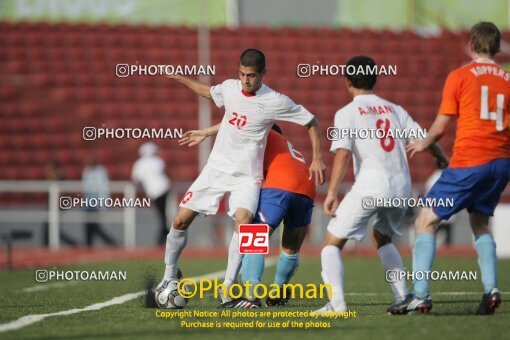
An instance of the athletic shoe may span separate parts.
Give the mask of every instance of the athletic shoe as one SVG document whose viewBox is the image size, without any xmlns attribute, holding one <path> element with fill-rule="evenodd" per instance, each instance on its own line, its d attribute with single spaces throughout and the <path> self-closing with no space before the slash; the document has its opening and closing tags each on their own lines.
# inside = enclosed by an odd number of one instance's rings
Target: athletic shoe
<svg viewBox="0 0 510 340">
<path fill-rule="evenodd" d="M 156 293 L 166 288 L 168 284 L 172 279 L 168 279 L 168 280 L 163 279 L 156 287 L 151 290 L 155 293 Z M 177 273 L 177 279 L 179 280 L 183 278 L 183 274 L 179 267 Z"/>
<path fill-rule="evenodd" d="M 280 291 L 280 297 L 276 298 L 269 298 L 271 297 L 266 298 L 265 305 L 267 307 L 283 306 L 286 305 L 291 297 L 291 293 L 292 293 L 291 289 L 289 287 L 285 292 L 283 288 L 281 288 Z"/>
<path fill-rule="evenodd" d="M 228 297 L 228 292 L 227 294 L 225 294 L 226 297 L 224 297 L 224 290 L 223 289 L 221 285 L 220 285 L 217 290 L 217 292 L 216 292 L 219 299 L 220 305 L 221 307 L 221 304 L 229 302 L 233 300 L 229 295 Z M 238 283 L 236 279 L 229 287 L 230 287 L 233 285 Z M 227 289 L 227 293 L 228 291 L 228 287 Z"/>
<path fill-rule="evenodd" d="M 426 298 L 422 299 L 415 297 L 413 294 L 409 294 L 403 301 L 397 303 L 393 303 L 387 310 L 388 314 L 396 315 L 405 314 L 415 311 L 419 311 L 421 313 L 428 313 L 432 308 L 432 300 L 429 295 Z"/>
<path fill-rule="evenodd" d="M 310 316 L 314 316 L 318 315 L 321 316 L 325 316 L 337 313 L 342 313 L 346 312 L 347 309 L 344 305 L 342 308 L 336 309 L 330 304 L 332 303 L 327 303 L 325 306 L 315 311 L 310 312 Z"/>
<path fill-rule="evenodd" d="M 261 304 L 260 299 L 256 299 L 253 301 L 249 300 L 245 298 L 241 297 L 221 304 L 220 307 L 223 308 L 245 308 L 243 309 L 260 308 Z"/>
<path fill-rule="evenodd" d="M 490 315 L 494 314 L 496 308 L 498 308 L 502 301 L 501 299 L 501 295 L 498 289 L 494 287 L 489 294 L 484 294 L 480 303 L 476 311 L 476 315 Z"/>
</svg>

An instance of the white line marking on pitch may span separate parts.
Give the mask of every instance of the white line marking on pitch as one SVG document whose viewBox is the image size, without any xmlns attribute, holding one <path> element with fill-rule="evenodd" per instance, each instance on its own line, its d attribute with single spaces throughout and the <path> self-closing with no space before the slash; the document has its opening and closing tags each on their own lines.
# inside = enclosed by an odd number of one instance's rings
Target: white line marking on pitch
<svg viewBox="0 0 510 340">
<path fill-rule="evenodd" d="M 142 290 L 141 292 L 126 294 L 101 303 L 97 303 L 80 309 L 72 309 L 70 310 L 52 313 L 31 315 L 24 316 L 14 321 L 4 324 L 0 324 L 0 332 L 2 332 L 19 329 L 23 327 L 27 326 L 40 321 L 48 317 L 55 316 L 60 316 L 76 314 L 81 312 L 97 310 L 110 306 L 123 303 L 139 297 L 146 293 Z"/>
<path fill-rule="evenodd" d="M 30 293 L 34 292 L 41 291 L 58 288 L 63 288 L 69 286 L 69 285 L 73 285 L 78 283 L 78 281 L 70 281 L 66 282 L 59 282 L 47 284 L 33 286 L 31 287 L 21 289 L 22 292 L 26 293 Z"/>
<path fill-rule="evenodd" d="M 431 294 L 432 296 L 436 295 L 445 296 L 453 296 L 472 295 L 481 295 L 483 291 L 475 292 L 433 292 L 432 290 Z M 344 295 L 349 296 L 389 296 L 393 294 L 391 293 L 378 293 L 368 292 L 362 293 L 356 292 L 352 292 L 350 293 L 344 293 Z M 502 294 L 510 294 L 510 292 L 499 292 Z"/>
<path fill-rule="evenodd" d="M 93 304 L 84 308 L 74 309 L 58 312 L 43 314 L 27 315 L 5 324 L 0 324 L 0 333 L 8 331 L 15 330 L 25 327 L 53 316 L 63 316 L 76 314 L 89 311 L 99 310 L 107 307 L 124 303 L 144 295 L 146 292 L 145 290 L 134 293 L 131 293 L 116 297 L 104 302 Z M 223 277 L 226 271 L 219 271 L 199 276 L 193 277 L 190 279 L 197 280 L 203 278 L 213 279 Z M 269 267 L 275 265 L 277 260 L 277 257 L 267 258 L 265 267 Z"/>
</svg>

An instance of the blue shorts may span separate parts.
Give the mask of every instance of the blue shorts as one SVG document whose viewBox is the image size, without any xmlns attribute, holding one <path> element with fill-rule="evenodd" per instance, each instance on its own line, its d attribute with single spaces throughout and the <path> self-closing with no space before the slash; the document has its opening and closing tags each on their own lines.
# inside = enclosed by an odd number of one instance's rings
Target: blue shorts
<svg viewBox="0 0 510 340">
<path fill-rule="evenodd" d="M 437 200 L 442 199 L 444 203 L 447 199 L 453 200 L 452 206 L 437 206 L 433 207 L 434 213 L 443 220 L 446 220 L 456 213 L 467 208 L 468 212 L 476 211 L 488 216 L 492 216 L 500 198 L 501 194 L 505 188 L 510 178 L 510 159 L 501 158 L 480 166 L 464 168 L 448 168 L 444 170 L 438 180 L 432 187 L 426 197 Z"/>
<path fill-rule="evenodd" d="M 311 221 L 314 203 L 312 199 L 304 195 L 294 193 L 279 189 L 271 188 L 262 188 L 260 195 L 257 211 L 254 217 L 253 223 L 266 223 L 275 230 L 283 220 L 285 227 L 295 228 L 307 226 Z"/>
</svg>

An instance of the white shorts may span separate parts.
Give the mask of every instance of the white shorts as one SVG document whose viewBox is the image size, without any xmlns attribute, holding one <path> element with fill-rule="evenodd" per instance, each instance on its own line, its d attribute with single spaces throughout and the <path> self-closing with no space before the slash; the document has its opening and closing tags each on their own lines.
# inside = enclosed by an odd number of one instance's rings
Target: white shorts
<svg viewBox="0 0 510 340">
<path fill-rule="evenodd" d="M 362 207 L 362 196 L 356 193 L 348 192 L 336 210 L 336 217 L 332 218 L 327 226 L 327 230 L 336 237 L 342 239 L 355 239 L 360 242 L 366 235 L 370 217 L 375 216 L 374 220 L 370 226 L 387 236 L 398 235 L 402 235 L 398 230 L 401 221 L 406 211 L 406 208 L 382 208 L 366 209 Z"/>
<path fill-rule="evenodd" d="M 229 193 L 229 206 L 230 210 L 235 211 L 239 208 L 243 208 L 248 210 L 254 215 L 257 210 L 259 194 L 260 192 L 261 182 L 249 177 L 243 177 L 230 175 L 210 168 L 206 166 L 188 190 L 181 202 L 179 206 L 201 213 L 208 215 L 213 215 L 217 213 L 220 201 L 226 193 Z"/>
</svg>

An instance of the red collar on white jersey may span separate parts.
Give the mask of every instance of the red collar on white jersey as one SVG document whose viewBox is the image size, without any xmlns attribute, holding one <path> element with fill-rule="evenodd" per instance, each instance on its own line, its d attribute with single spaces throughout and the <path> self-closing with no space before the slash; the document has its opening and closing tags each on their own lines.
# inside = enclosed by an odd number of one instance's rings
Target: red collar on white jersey
<svg viewBox="0 0 510 340">
<path fill-rule="evenodd" d="M 243 89 L 242 88 L 241 92 L 244 96 L 248 97 L 252 97 L 256 96 L 256 92 L 247 92 Z"/>
</svg>

